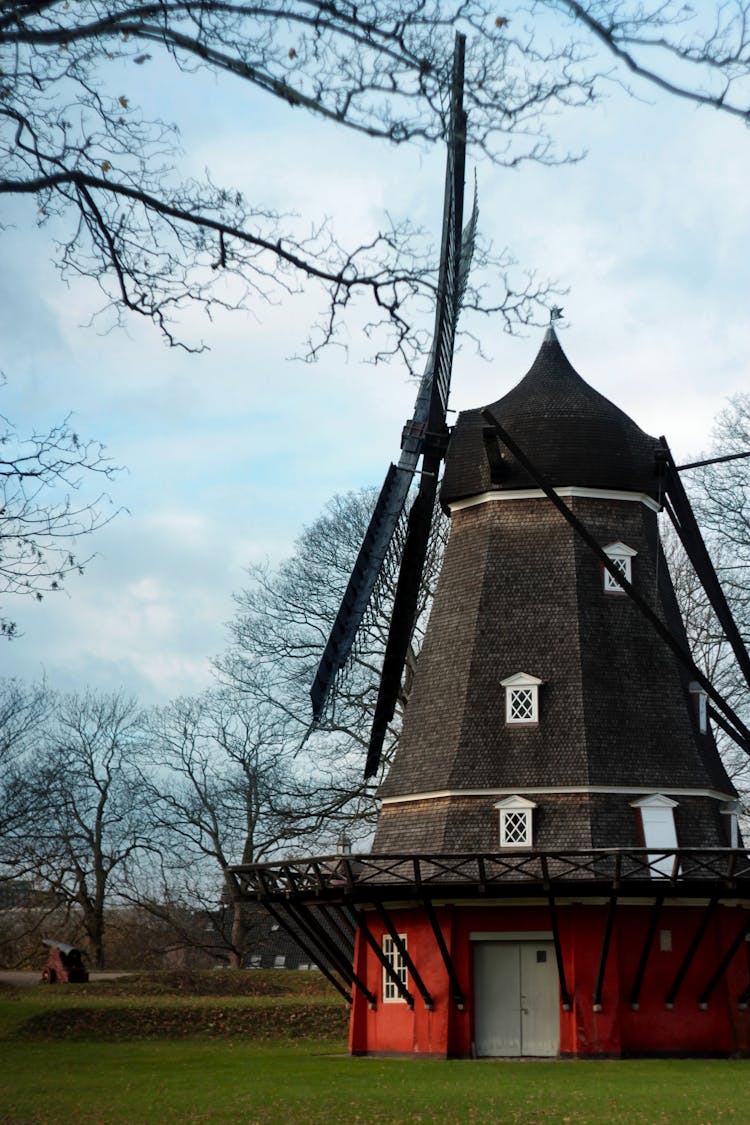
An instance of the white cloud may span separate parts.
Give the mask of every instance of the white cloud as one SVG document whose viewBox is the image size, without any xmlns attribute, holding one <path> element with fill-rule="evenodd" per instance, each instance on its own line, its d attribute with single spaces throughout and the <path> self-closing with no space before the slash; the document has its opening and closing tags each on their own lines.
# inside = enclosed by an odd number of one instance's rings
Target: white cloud
<svg viewBox="0 0 750 1125">
<path fill-rule="evenodd" d="M 97 306 L 99 295 L 83 281 L 64 288 L 49 263 L 48 235 L 19 231 L 3 234 L 7 267 L 0 281 L 0 316 L 9 382 L 2 399 L 4 411 L 28 427 L 75 409 L 77 428 L 105 439 L 114 459 L 130 469 L 110 487 L 114 502 L 131 510 L 92 542 L 101 555 L 64 595 L 11 607 L 26 635 L 0 651 L 3 667 L 32 677 L 44 665 L 52 682 L 63 687 L 129 688 L 148 702 L 199 689 L 210 677 L 209 657 L 224 646 L 224 627 L 248 562 L 280 559 L 333 492 L 380 482 L 411 411 L 415 389 L 398 365 L 378 369 L 356 363 L 370 347 L 353 316 L 347 333 L 352 355 L 331 350 L 314 366 L 291 362 L 322 302 L 313 288 L 276 306 L 262 304 L 255 315 L 218 316 L 213 325 L 191 312 L 185 324 L 208 338 L 212 352 L 192 357 L 165 347 L 150 326 L 135 323 L 106 337 L 79 327 Z M 747 385 L 745 306 L 750 281 L 747 245 L 750 163 L 744 132 L 732 121 L 661 100 L 654 107 L 618 99 L 607 107 L 560 121 L 571 147 L 590 146 L 589 160 L 570 168 L 505 170 L 479 165 L 480 228 L 498 246 L 509 245 L 521 262 L 570 285 L 562 343 L 580 373 L 652 433 L 665 433 L 679 456 L 707 444 L 712 419 L 726 395 Z M 370 143 L 291 113 L 274 112 L 273 121 L 248 120 L 245 99 L 202 76 L 165 93 L 176 102 L 188 94 L 185 144 L 196 172 L 208 164 L 217 178 L 232 180 L 267 204 L 335 217 L 340 237 L 356 243 L 383 223 L 385 211 L 428 225 L 437 241 L 442 197 L 442 155 Z M 504 394 L 529 369 L 542 335 L 537 328 L 511 339 L 497 321 L 466 318 L 493 359 L 488 365 L 465 343 L 455 361 L 453 407 L 475 406 Z M 144 70 L 144 95 L 160 84 Z"/>
</svg>

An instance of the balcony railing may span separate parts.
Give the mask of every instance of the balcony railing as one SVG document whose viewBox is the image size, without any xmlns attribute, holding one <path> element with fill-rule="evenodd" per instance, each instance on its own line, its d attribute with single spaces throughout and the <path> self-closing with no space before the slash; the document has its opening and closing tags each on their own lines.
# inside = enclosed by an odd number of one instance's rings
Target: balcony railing
<svg viewBox="0 0 750 1125">
<path fill-rule="evenodd" d="M 296 898 L 325 901 L 348 900 L 365 901 L 373 897 L 433 898 L 438 891 L 465 897 L 474 893 L 501 898 L 515 893 L 548 892 L 559 894 L 569 887 L 584 895 L 616 891 L 627 896 L 650 886 L 661 889 L 672 886 L 687 894 L 738 893 L 750 897 L 750 850 L 689 848 L 670 850 L 614 848 L 566 851 L 522 851 L 446 854 L 359 854 L 301 858 L 234 867 L 247 895 L 262 900 Z"/>
</svg>

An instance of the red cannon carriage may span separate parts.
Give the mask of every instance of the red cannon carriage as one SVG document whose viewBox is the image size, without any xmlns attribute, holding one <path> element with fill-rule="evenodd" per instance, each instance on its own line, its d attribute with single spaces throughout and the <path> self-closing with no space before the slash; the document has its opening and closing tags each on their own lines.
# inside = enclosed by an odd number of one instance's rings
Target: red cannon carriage
<svg viewBox="0 0 750 1125">
<path fill-rule="evenodd" d="M 66 943 L 45 938 L 42 943 L 49 947 L 47 962 L 42 972 L 42 983 L 48 984 L 61 983 L 86 983 L 89 979 L 89 974 L 83 963 L 83 956 L 82 951 L 75 947 Z"/>
</svg>

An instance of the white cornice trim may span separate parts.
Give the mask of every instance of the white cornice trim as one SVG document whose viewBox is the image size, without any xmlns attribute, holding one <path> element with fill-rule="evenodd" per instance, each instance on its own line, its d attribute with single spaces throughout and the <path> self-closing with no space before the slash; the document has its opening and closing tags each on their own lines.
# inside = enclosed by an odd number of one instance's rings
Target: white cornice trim
<svg viewBox="0 0 750 1125">
<path fill-rule="evenodd" d="M 555 488 L 557 496 L 617 500 L 640 503 L 655 512 L 660 512 L 660 505 L 645 493 L 602 489 L 571 485 Z M 490 502 L 545 498 L 545 493 L 537 488 L 502 491 L 498 490 L 488 491 L 451 503 L 448 509 L 452 513 Z"/>
<path fill-rule="evenodd" d="M 735 795 L 712 789 L 695 789 L 635 786 L 613 786 L 594 785 L 590 786 L 532 786 L 505 788 L 456 790 L 450 789 L 418 793 L 405 796 L 383 797 L 382 806 L 457 797 L 497 797 L 534 794 L 596 794 L 645 796 L 643 795 L 688 796 L 704 797 L 724 801 L 737 799 Z"/>
</svg>

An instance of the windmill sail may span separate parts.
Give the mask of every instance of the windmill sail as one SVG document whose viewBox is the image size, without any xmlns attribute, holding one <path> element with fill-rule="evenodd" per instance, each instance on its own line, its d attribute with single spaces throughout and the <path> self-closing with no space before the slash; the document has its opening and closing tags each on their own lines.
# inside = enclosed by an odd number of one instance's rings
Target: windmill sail
<svg viewBox="0 0 750 1125">
<path fill-rule="evenodd" d="M 614 565 L 596 539 L 558 494 L 556 490 L 503 426 L 495 405 L 484 409 L 483 414 L 502 442 L 593 553 L 670 649 L 703 689 L 713 704 L 710 715 L 737 745 L 750 755 L 750 731 L 732 706 L 697 665 L 682 641 Z M 666 441 L 662 437 L 659 461 L 665 469 L 667 509 L 745 676 L 750 666 L 750 659 L 724 596 Z"/>
<path fill-rule="evenodd" d="M 741 670 L 746 683 L 750 688 L 750 657 L 725 596 L 704 541 L 674 460 L 666 441 L 662 436 L 661 440 L 665 470 L 665 491 L 668 502 L 667 509 L 670 518 L 700 581 Z"/>
<path fill-rule="evenodd" d="M 463 67 L 465 38 L 457 34 L 453 67 L 442 239 L 435 326 L 432 344 L 416 400 L 413 416 L 404 429 L 400 459 L 389 467 L 339 610 L 327 642 L 311 690 L 314 723 L 321 718 L 338 675 L 345 667 L 403 515 L 419 460 L 423 457 L 419 493 L 410 513 L 398 583 L 391 634 L 398 633 L 398 645 L 389 638 L 383 673 L 388 682 L 384 708 L 391 712 L 382 729 L 383 736 L 394 710 L 404 661 L 413 630 L 419 586 L 429 537 L 439 465 L 444 453 L 447 432 L 445 422 L 449 396 L 455 334 L 460 305 L 466 287 L 477 222 L 476 191 L 471 219 L 462 233 L 466 122 L 463 106 Z M 371 745 L 367 776 L 375 770 L 383 742 L 381 736 L 375 756 Z M 418 571 L 415 590 L 401 576 L 405 569 Z M 382 725 L 383 705 L 379 697 L 376 721 Z"/>
</svg>

